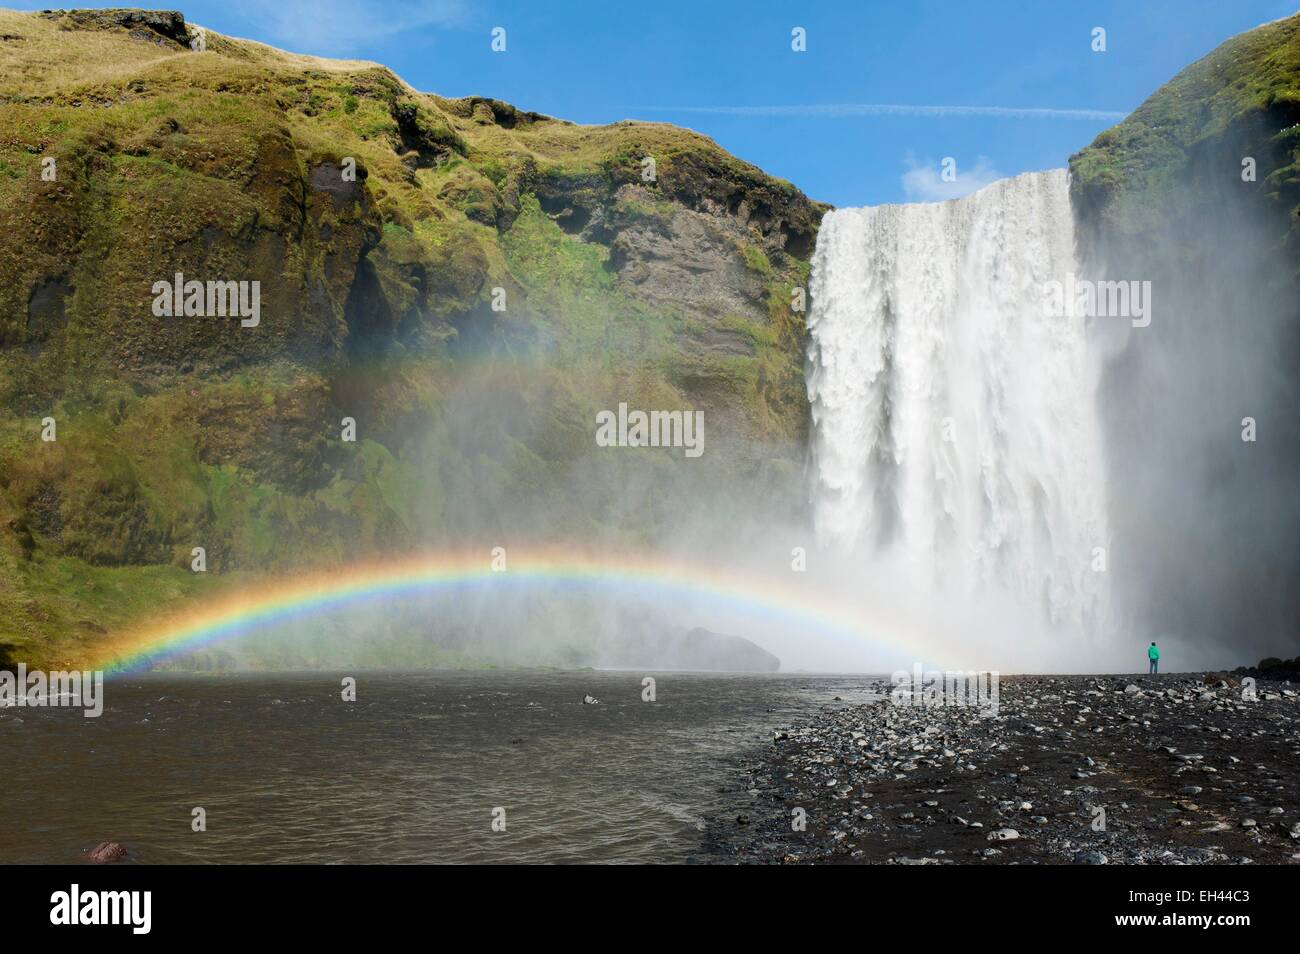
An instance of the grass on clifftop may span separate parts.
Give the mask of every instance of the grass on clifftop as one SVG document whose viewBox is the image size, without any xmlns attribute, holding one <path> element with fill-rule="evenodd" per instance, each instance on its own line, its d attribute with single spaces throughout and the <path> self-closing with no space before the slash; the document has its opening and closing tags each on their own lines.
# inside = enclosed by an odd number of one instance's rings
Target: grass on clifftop
<svg viewBox="0 0 1300 954">
<path fill-rule="evenodd" d="M 1268 24 L 1232 38 L 1170 80 L 1122 122 L 1099 135 L 1091 145 L 1070 159 L 1074 192 L 1089 206 L 1105 207 L 1107 227 L 1125 232 L 1142 232 L 1145 223 L 1161 220 L 1160 209 L 1174 197 L 1192 190 L 1195 177 L 1207 173 L 1195 165 L 1200 161 L 1215 163 L 1214 173 L 1226 181 L 1240 181 L 1241 160 L 1249 155 L 1257 160 L 1259 180 L 1266 194 L 1294 213 L 1300 209 L 1300 14 Z M 1223 143 L 1236 150 L 1229 155 L 1216 154 Z"/>
</svg>

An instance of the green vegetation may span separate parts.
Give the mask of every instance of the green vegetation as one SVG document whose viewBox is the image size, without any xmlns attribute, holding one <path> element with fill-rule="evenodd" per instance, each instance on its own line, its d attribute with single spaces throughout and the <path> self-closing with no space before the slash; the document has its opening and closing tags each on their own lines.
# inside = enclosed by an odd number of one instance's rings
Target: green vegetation
<svg viewBox="0 0 1300 954">
<path fill-rule="evenodd" d="M 1294 250 L 1300 237 L 1300 15 L 1262 26 L 1229 40 L 1178 74 L 1118 125 L 1106 131 L 1070 161 L 1075 207 L 1107 234 L 1137 240 L 1163 223 L 1193 216 L 1197 196 L 1222 194 L 1225 184 L 1242 184 L 1243 159 L 1254 159 L 1261 199 L 1276 206 L 1280 238 Z"/>
<path fill-rule="evenodd" d="M 802 315 L 790 309 L 792 288 L 803 283 L 823 207 L 688 130 L 644 122 L 582 127 L 479 97 L 454 100 L 416 92 L 379 65 L 299 56 L 207 32 L 205 53 L 189 49 L 190 29 L 178 15 L 134 10 L 0 14 L 0 221 L 0 661 L 75 665 L 111 634 L 251 580 L 493 534 L 649 541 L 698 480 L 768 495 L 768 476 L 798 469 L 805 429 Z M 704 408 L 713 423 L 707 457 L 689 472 L 665 452 L 592 455 L 593 414 L 622 400 L 646 408 Z M 152 284 L 179 271 L 187 278 L 260 281 L 262 325 L 250 330 L 227 318 L 154 318 Z M 659 261 L 714 262 L 706 289 L 727 291 L 725 304 L 679 288 Z M 191 548 L 206 547 L 208 573 L 190 573 Z M 342 418 L 357 420 L 357 442 L 342 440 Z M 56 420 L 57 441 L 40 440 L 44 418 Z M 444 664 L 471 664 L 463 651 L 447 649 Z M 655 180 L 643 179 L 644 158 L 655 159 Z"/>
</svg>

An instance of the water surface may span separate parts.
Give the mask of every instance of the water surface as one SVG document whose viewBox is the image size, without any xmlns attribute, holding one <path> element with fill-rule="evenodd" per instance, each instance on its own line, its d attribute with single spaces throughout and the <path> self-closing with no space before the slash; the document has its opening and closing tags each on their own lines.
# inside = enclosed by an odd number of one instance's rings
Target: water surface
<svg viewBox="0 0 1300 954">
<path fill-rule="evenodd" d="M 863 698 L 868 677 L 656 673 L 657 701 L 642 702 L 642 673 L 580 672 L 361 672 L 355 703 L 341 700 L 341 673 L 190 675 L 156 673 L 108 679 L 102 717 L 86 719 L 78 709 L 0 708 L 0 745 L 10 783 L 0 804 L 0 861 L 72 863 L 100 840 L 120 840 L 140 863 L 681 862 L 697 849 L 703 816 L 728 809 L 721 793 L 745 753 L 810 704 Z M 206 809 L 207 831 L 191 831 L 193 808 Z M 506 831 L 492 831 L 492 812 L 505 808 Z M 600 705 L 581 703 L 589 692 Z"/>
</svg>

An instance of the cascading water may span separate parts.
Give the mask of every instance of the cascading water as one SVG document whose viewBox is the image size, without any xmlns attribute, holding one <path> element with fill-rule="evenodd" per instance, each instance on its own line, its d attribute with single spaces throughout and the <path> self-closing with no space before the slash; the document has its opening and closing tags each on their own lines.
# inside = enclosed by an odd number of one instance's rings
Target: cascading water
<svg viewBox="0 0 1300 954">
<path fill-rule="evenodd" d="M 1090 631 L 1104 612 L 1107 545 L 1103 475 L 1093 373 L 1082 319 L 1045 315 L 1046 285 L 1077 271 L 1067 172 L 1060 170 L 1001 180 L 967 197 L 945 202 L 832 211 L 823 221 L 813 261 L 809 393 L 813 417 L 813 504 L 818 544 L 841 554 L 865 576 L 883 574 L 909 588 L 920 604 L 944 604 L 959 620 L 962 606 L 989 598 L 1018 608 L 1022 629 Z"/>
</svg>

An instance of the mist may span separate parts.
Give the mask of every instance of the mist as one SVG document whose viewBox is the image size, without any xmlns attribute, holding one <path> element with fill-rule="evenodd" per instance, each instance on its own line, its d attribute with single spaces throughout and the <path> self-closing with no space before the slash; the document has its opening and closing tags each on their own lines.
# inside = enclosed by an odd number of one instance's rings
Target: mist
<svg viewBox="0 0 1300 954">
<path fill-rule="evenodd" d="M 1300 419 L 1296 415 L 1300 370 L 1300 310 L 1291 251 L 1283 239 L 1285 212 L 1256 185 L 1241 180 L 1241 157 L 1225 149 L 1199 158 L 1199 176 L 1180 183 L 1167 206 L 1136 213 L 1138 232 L 1100 226 L 1089 229 L 1082 243 L 1083 267 L 1094 277 L 1151 281 L 1153 314 L 1147 328 L 1114 321 L 1093 321 L 1089 336 L 1103 366 L 1099 400 L 1105 447 L 1115 593 L 1126 632 L 1171 648 L 1166 657 L 1179 668 L 1247 666 L 1266 656 L 1292 657 L 1300 646 Z"/>
<path fill-rule="evenodd" d="M 968 198 L 889 212 L 961 239 L 895 259 L 879 233 L 848 253 L 871 276 L 918 261 L 924 275 L 835 287 L 824 268 L 835 228 L 823 227 L 813 271 L 813 326 L 840 293 L 852 297 L 846 329 L 879 337 L 880 362 L 841 376 L 846 406 L 835 419 L 824 406 L 826 341 L 814 338 L 809 369 L 813 405 L 807 441 L 764 438 L 726 396 L 673 392 L 645 379 L 566 359 L 540 340 L 501 342 L 479 333 L 460 348 L 454 373 L 427 365 L 436 395 L 427 414 L 391 423 L 385 441 L 419 479 L 407 550 L 480 552 L 485 565 L 499 546 L 511 561 L 556 546 L 618 564 L 643 558 L 684 567 L 701 579 L 700 593 L 666 589 L 650 581 L 473 584 L 413 599 L 368 604 L 249 636 L 186 661 L 206 666 L 271 668 L 422 667 L 692 668 L 685 635 L 697 629 L 744 638 L 779 658 L 782 670 L 886 672 L 915 665 L 1042 673 L 1139 669 L 1147 642 L 1158 641 L 1171 668 L 1227 668 L 1296 652 L 1300 457 L 1294 290 L 1271 206 L 1243 201 L 1230 184 L 1147 226 L 1140 242 L 1096 226 L 1066 200 L 1064 170 L 1002 180 Z M 1080 280 L 1150 282 L 1149 324 L 1113 317 L 1075 318 L 1068 335 L 1038 314 L 1042 286 L 1077 270 Z M 704 443 L 698 460 L 677 447 L 599 447 L 598 421 L 622 403 L 648 411 L 702 411 Z M 932 352 L 906 353 L 907 326 L 934 320 L 950 340 Z M 713 573 L 745 582 L 749 596 L 708 592 Z M 848 458 L 831 462 L 827 441 L 847 447 Z M 1254 418 L 1256 441 L 1243 441 L 1243 418 Z M 945 421 L 970 438 L 945 443 Z M 1092 566 L 1098 546 L 1106 551 L 1103 573 Z"/>
</svg>

